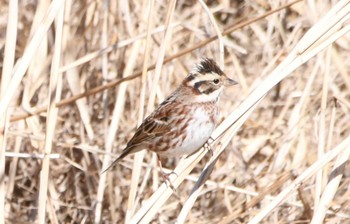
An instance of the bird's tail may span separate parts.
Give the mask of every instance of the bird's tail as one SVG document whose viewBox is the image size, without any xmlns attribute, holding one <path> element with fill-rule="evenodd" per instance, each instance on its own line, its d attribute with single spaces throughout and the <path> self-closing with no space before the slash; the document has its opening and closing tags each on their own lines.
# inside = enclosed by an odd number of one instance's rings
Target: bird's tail
<svg viewBox="0 0 350 224">
<path fill-rule="evenodd" d="M 102 174 L 111 168 L 119 162 L 125 157 L 130 154 L 135 153 L 142 150 L 137 147 L 128 147 L 124 149 L 119 157 L 112 162 L 108 167 L 101 172 L 101 174 Z"/>
</svg>

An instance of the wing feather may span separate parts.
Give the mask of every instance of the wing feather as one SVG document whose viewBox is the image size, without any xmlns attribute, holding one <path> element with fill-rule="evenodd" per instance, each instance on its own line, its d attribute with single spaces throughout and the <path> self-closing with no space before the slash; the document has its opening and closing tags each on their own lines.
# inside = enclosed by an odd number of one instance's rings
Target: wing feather
<svg viewBox="0 0 350 224">
<path fill-rule="evenodd" d="M 174 105 L 172 104 L 176 103 L 175 98 L 176 94 L 172 94 L 165 100 L 164 100 L 154 112 L 148 116 L 136 131 L 134 135 L 127 145 L 127 148 L 139 144 L 143 145 L 146 144 L 155 138 L 161 136 L 165 133 L 170 131 L 171 127 L 170 123 L 172 119 L 172 116 L 176 116 L 173 109 Z"/>
<path fill-rule="evenodd" d="M 161 117 L 163 116 L 155 118 L 156 117 L 148 117 L 141 125 L 137 130 L 135 134 L 132 138 L 127 145 L 127 147 L 130 147 L 135 144 L 146 143 L 157 137 L 161 136 L 165 133 L 171 130 L 167 117 Z"/>
<path fill-rule="evenodd" d="M 128 143 L 126 147 L 122 152 L 120 156 L 106 169 L 102 173 L 106 171 L 112 167 L 121 160 L 128 155 L 146 149 L 148 145 L 154 138 L 159 137 L 163 135 L 171 130 L 171 122 L 174 117 L 177 116 L 176 111 L 174 114 L 173 105 L 176 101 L 175 100 L 176 93 L 175 95 L 174 93 L 168 97 L 156 110 L 145 119 L 143 123 L 139 126 L 134 135 Z"/>
</svg>

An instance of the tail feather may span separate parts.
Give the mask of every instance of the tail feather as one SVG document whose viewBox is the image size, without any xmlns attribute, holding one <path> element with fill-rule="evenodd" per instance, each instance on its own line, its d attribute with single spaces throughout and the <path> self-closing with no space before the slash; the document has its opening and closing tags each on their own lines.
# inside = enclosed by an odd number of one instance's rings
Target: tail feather
<svg viewBox="0 0 350 224">
<path fill-rule="evenodd" d="M 142 150 L 142 148 L 138 147 L 134 145 L 135 146 L 128 147 L 123 150 L 120 156 L 116 159 L 105 169 L 100 173 L 102 174 L 104 173 L 115 165 L 128 155 L 131 154 L 135 153 Z"/>
</svg>

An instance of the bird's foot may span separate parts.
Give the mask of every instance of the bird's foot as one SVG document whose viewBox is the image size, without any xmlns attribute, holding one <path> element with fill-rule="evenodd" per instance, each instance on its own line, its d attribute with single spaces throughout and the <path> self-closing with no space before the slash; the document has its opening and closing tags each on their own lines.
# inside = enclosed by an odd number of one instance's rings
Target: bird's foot
<svg viewBox="0 0 350 224">
<path fill-rule="evenodd" d="M 175 191 L 175 188 L 172 183 L 169 177 L 170 177 L 171 174 L 175 174 L 177 177 L 177 174 L 173 171 L 169 173 L 164 172 L 163 169 L 160 156 L 157 154 L 159 169 L 160 167 L 160 174 L 165 184 L 169 187 L 174 191 Z"/>
<path fill-rule="evenodd" d="M 173 174 L 175 174 L 177 177 L 177 174 L 173 171 L 169 173 L 164 172 L 161 168 L 160 173 L 160 174 L 165 184 L 169 187 L 174 191 L 176 190 L 170 179 L 170 175 Z"/>
<path fill-rule="evenodd" d="M 214 141 L 214 139 L 210 137 L 207 141 L 203 146 L 210 154 L 212 157 L 213 155 L 213 151 L 211 147 L 211 143 L 215 142 Z"/>
</svg>

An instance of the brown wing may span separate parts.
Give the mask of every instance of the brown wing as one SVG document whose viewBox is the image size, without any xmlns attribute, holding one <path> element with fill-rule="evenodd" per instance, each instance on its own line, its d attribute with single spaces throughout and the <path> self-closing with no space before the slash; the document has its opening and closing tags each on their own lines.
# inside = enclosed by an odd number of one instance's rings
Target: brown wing
<svg viewBox="0 0 350 224">
<path fill-rule="evenodd" d="M 154 116 L 157 114 L 151 114 L 141 125 L 137 130 L 135 134 L 132 138 L 128 143 L 126 147 L 122 152 L 120 156 L 109 165 L 102 173 L 103 173 L 108 170 L 129 154 L 135 153 L 146 148 L 144 148 L 146 144 L 146 143 L 150 141 L 156 137 L 161 136 L 170 130 L 169 121 L 168 117 L 158 115 L 158 116 Z"/>
<path fill-rule="evenodd" d="M 138 145 L 144 143 L 146 143 L 157 137 L 161 136 L 165 133 L 169 131 L 170 131 L 169 118 L 165 116 L 157 116 L 159 117 L 154 116 L 150 116 L 145 120 L 137 130 L 135 134 L 129 142 L 128 141 L 127 147 L 131 147 L 134 145 Z"/>
<path fill-rule="evenodd" d="M 144 121 L 136 131 L 136 132 L 132 138 L 128 143 L 126 147 L 122 152 L 120 156 L 109 166 L 102 173 L 109 169 L 125 157 L 130 154 L 135 153 L 146 148 L 147 143 L 151 141 L 155 138 L 161 136 L 167 132 L 171 129 L 170 123 L 171 119 L 171 114 L 174 116 L 171 111 L 171 108 L 174 101 L 170 101 L 170 97 L 162 103 L 151 115 L 144 120 Z"/>
<path fill-rule="evenodd" d="M 127 144 L 127 148 L 139 145 L 143 145 L 143 143 L 149 142 L 153 139 L 162 135 L 167 132 L 171 129 L 170 121 L 172 116 L 176 116 L 173 109 L 173 104 L 175 103 L 174 98 L 172 93 L 166 100 L 164 100 L 154 112 L 148 116 L 136 131 L 136 132 L 132 138 Z"/>
</svg>

